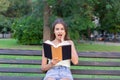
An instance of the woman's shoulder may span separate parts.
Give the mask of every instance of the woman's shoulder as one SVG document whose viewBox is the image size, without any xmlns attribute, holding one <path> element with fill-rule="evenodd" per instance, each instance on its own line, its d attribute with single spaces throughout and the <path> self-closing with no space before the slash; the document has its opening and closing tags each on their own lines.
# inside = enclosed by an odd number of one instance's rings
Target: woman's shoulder
<svg viewBox="0 0 120 80">
<path fill-rule="evenodd" d="M 70 44 L 74 44 L 72 40 L 68 40 L 66 41 L 70 43 Z"/>
<path fill-rule="evenodd" d="M 45 40 L 47 41 L 44 41 L 44 43 L 48 43 L 52 41 L 49 40 Z"/>
<path fill-rule="evenodd" d="M 53 43 L 49 40 L 44 41 L 43 43 L 51 44 Z"/>
</svg>

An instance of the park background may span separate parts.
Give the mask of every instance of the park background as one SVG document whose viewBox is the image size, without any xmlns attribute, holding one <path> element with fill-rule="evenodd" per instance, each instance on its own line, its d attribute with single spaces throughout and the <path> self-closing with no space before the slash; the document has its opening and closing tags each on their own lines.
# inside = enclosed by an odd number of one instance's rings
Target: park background
<svg viewBox="0 0 120 80">
<path fill-rule="evenodd" d="M 120 47 L 119 43 L 120 39 L 120 0 L 0 0 L 0 49 L 16 49 L 37 50 L 41 50 L 42 46 L 41 47 L 42 42 L 48 39 L 50 39 L 50 31 L 52 23 L 57 17 L 63 18 L 68 25 L 70 38 L 75 42 L 75 44 L 77 51 L 82 52 L 120 52 Z M 100 78 L 106 77 L 107 78 L 112 78 L 112 77 L 108 75 L 108 76 L 103 75 L 99 76 L 93 75 L 83 75 L 79 77 L 83 77 Z M 90 67 L 79 67 L 82 69 L 99 69 L 106 70 L 109 68 L 107 67 L 92 67 L 88 66 Z M 8 59 L 12 58 L 19 59 L 24 59 L 29 57 L 1 56 L 0 57 L 0 58 L 4 58 Z M 0 66 L 3 67 L 28 67 L 28 65 L 24 66 L 15 65 L 1 64 Z M 102 61 L 106 61 L 103 59 L 93 59 L 95 58 L 89 59 L 79 59 L 87 61 L 91 60 Z M 111 61 L 115 61 L 120 62 L 120 60 L 118 59 L 108 59 Z M 115 69 L 114 67 L 110 67 L 109 69 L 114 70 L 119 69 L 119 67 Z M 6 74 L 0 73 L 0 75 L 9 75 L 13 76 L 14 72 L 13 74 Z M 40 58 L 31 57 L 29 59 L 38 59 Z M 26 74 L 15 74 L 19 76 Z M 37 67 L 39 68 L 41 66 L 30 66 L 33 67 Z M 119 76 L 114 76 L 114 78 L 119 78 Z M 34 76 L 32 75 L 27 75 L 30 76 Z M 38 76 L 40 75 L 35 75 Z"/>
<path fill-rule="evenodd" d="M 119 42 L 120 40 L 120 0 L 74 0 L 20 0 L 22 1 L 14 0 L 0 0 L 0 38 L 4 38 L 9 37 L 16 39 L 18 43 L 28 45 L 38 45 L 42 43 L 44 41 L 50 38 L 50 29 L 54 20 L 59 17 L 64 19 L 68 26 L 70 38 L 76 41 L 80 42 L 81 39 L 82 41 L 87 40 L 100 41 Z"/>
</svg>

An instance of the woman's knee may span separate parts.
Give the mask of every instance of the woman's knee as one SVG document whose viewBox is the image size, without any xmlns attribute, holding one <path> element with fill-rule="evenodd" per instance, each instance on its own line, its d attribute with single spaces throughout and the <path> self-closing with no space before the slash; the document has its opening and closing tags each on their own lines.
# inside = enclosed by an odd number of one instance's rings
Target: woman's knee
<svg viewBox="0 0 120 80">
<path fill-rule="evenodd" d="M 68 78 L 61 78 L 63 79 L 59 79 L 62 80 L 72 80 Z"/>
<path fill-rule="evenodd" d="M 55 78 L 49 77 L 44 80 L 55 80 Z"/>
</svg>

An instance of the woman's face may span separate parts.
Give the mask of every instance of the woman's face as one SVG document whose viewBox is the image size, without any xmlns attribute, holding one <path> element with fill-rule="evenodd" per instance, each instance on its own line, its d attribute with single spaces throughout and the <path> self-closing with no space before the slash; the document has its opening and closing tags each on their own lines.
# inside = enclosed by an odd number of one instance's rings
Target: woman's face
<svg viewBox="0 0 120 80">
<path fill-rule="evenodd" d="M 55 38 L 59 40 L 64 39 L 64 38 L 66 34 L 65 29 L 63 25 L 59 23 L 60 24 L 56 24 L 54 30 Z"/>
</svg>

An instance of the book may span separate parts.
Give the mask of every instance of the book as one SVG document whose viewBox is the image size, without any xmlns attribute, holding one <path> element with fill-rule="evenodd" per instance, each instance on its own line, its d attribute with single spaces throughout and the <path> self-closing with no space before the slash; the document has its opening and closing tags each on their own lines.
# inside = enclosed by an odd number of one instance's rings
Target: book
<svg viewBox="0 0 120 80">
<path fill-rule="evenodd" d="M 64 60 L 71 59 L 71 45 L 61 45 L 56 47 L 53 45 L 47 43 L 43 43 L 43 48 L 45 57 L 49 59 L 56 59 L 56 58 L 60 60 Z"/>
</svg>

